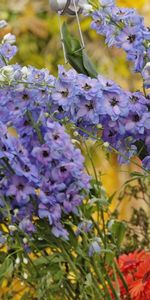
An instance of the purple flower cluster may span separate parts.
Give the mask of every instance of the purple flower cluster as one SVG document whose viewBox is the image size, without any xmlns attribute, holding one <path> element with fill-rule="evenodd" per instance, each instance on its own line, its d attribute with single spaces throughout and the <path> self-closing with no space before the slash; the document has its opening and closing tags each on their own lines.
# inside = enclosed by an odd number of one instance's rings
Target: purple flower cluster
<svg viewBox="0 0 150 300">
<path fill-rule="evenodd" d="M 69 135 L 65 132 L 63 127 L 58 123 L 54 122 L 49 119 L 42 117 L 38 129 L 41 133 L 43 137 L 42 145 L 34 128 L 30 128 L 29 133 L 29 139 L 26 140 L 25 137 L 13 137 L 9 132 L 5 124 L 0 123 L 0 204 L 1 210 L 0 217 L 1 221 L 7 217 L 8 211 L 8 207 L 10 207 L 9 218 L 11 217 L 10 222 L 14 225 L 18 225 L 20 229 L 28 233 L 34 232 L 36 228 L 33 222 L 35 218 L 47 218 L 52 227 L 52 231 L 55 236 L 67 238 L 68 234 L 62 223 L 63 218 L 66 214 L 77 213 L 77 208 L 82 202 L 84 195 L 83 190 L 89 188 L 89 177 L 83 172 L 83 158 L 79 149 L 75 149 L 71 142 Z"/>
<path fill-rule="evenodd" d="M 97 79 L 92 79 L 86 76 L 87 75 L 78 74 L 74 71 L 65 71 L 61 65 L 59 68 L 59 75 L 55 82 L 55 87 L 51 93 L 51 111 L 59 121 L 63 118 L 67 118 L 73 122 L 82 134 L 89 131 L 89 135 L 95 134 L 100 126 L 103 128 L 102 133 L 102 139 L 107 142 L 113 147 L 123 154 L 123 156 L 118 156 L 121 163 L 126 161 L 132 156 L 137 153 L 137 149 L 135 145 L 138 140 L 143 141 L 146 145 L 149 152 L 150 126 L 149 97 L 145 97 L 142 92 L 138 91 L 133 93 L 124 90 L 112 81 L 106 79 L 99 75 Z"/>
<path fill-rule="evenodd" d="M 145 66 L 150 60 L 150 32 L 149 28 L 144 25 L 144 20 L 134 9 L 126 8 L 120 8 L 115 5 L 115 1 L 111 0 L 101 0 L 101 5 L 99 10 L 92 12 L 93 21 L 91 27 L 98 32 L 97 33 L 106 37 L 106 43 L 110 46 L 115 46 L 118 48 L 122 48 L 127 54 L 127 59 L 134 62 L 134 68 L 136 72 L 141 72 Z M 144 79 L 145 72 L 144 70 L 143 75 Z"/>
<path fill-rule="evenodd" d="M 138 91 L 133 93 L 124 90 L 112 81 L 105 78 L 99 75 L 96 79 L 92 79 L 83 74 L 79 74 L 73 70 L 66 71 L 62 66 L 59 66 L 58 78 L 55 78 L 49 74 L 47 70 L 38 70 L 32 67 L 21 67 L 18 65 L 14 65 L 1 68 L 0 73 L 2 79 L 2 88 L 0 89 L 1 103 L 1 107 L 0 111 L 1 119 L 4 123 L 15 127 L 19 135 L 22 139 L 26 148 L 30 149 L 31 145 L 30 138 L 33 129 L 32 118 L 29 123 L 29 111 L 37 124 L 41 122 L 41 118 L 43 114 L 48 114 L 60 122 L 64 120 L 72 122 L 82 135 L 87 136 L 87 131 L 91 135 L 96 134 L 101 125 L 102 131 L 102 139 L 124 155 L 118 157 L 121 163 L 125 162 L 137 152 L 136 143 L 140 140 L 146 145 L 149 153 L 150 125 L 149 96 L 145 97 L 142 92 Z M 46 157 L 44 163 L 48 162 L 49 157 Z M 6 87 L 7 82 L 11 84 Z M 40 154 L 37 154 L 40 160 Z"/>
</svg>

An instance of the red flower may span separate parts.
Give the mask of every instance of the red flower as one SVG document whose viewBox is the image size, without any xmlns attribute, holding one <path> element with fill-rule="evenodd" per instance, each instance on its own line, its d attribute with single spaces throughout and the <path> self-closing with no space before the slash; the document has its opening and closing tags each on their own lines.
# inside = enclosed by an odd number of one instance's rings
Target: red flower
<svg viewBox="0 0 150 300">
<path fill-rule="evenodd" d="M 135 278 L 134 282 L 131 283 L 130 288 L 131 299 L 136 300 L 150 300 L 150 260 L 149 256 L 148 258 L 146 257 L 145 261 L 141 263 L 138 267 L 137 271 L 135 274 Z"/>
<path fill-rule="evenodd" d="M 131 273 L 136 271 L 136 269 L 145 259 L 145 258 L 149 256 L 150 258 L 150 253 L 148 253 L 143 250 L 144 251 L 136 251 L 132 253 L 127 254 L 129 255 L 124 254 L 119 257 L 118 262 L 119 267 L 122 273 L 125 274 L 131 272 Z"/>
<path fill-rule="evenodd" d="M 142 251 L 136 251 L 132 253 L 127 254 L 129 255 L 124 254 L 119 257 L 117 262 L 120 270 L 128 287 L 128 293 L 127 290 L 126 290 L 122 281 L 118 274 L 118 281 L 120 289 L 120 295 L 122 300 L 124 299 L 128 299 L 129 295 L 131 300 L 150 300 L 150 252 L 145 252 L 144 250 Z M 114 287 L 116 288 L 116 282 L 113 282 Z M 113 295 L 112 294 L 112 299 L 114 299 Z M 113 273 L 111 273 L 112 277 Z"/>
</svg>

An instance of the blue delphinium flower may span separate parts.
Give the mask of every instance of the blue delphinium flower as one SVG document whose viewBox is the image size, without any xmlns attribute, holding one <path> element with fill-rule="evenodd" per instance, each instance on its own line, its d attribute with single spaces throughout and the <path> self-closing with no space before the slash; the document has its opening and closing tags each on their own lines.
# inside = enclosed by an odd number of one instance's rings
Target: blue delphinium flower
<svg viewBox="0 0 150 300">
<path fill-rule="evenodd" d="M 96 239 L 92 241 L 89 248 L 88 254 L 90 257 L 94 255 L 96 252 L 97 254 L 101 252 L 101 248 L 99 239 L 98 238 L 94 238 Z"/>
<path fill-rule="evenodd" d="M 92 13 L 93 21 L 91 25 L 93 29 L 97 31 L 97 33 L 106 36 L 106 42 L 109 47 L 113 45 L 117 47 L 125 50 L 127 54 L 127 59 L 134 62 L 134 70 L 137 72 L 141 72 L 147 60 L 149 54 L 149 48 L 148 44 L 150 40 L 150 32 L 144 24 L 143 17 L 139 16 L 137 12 L 133 9 L 125 8 L 121 8 L 117 7 L 113 1 L 104 1 L 104 6 L 102 0 L 102 6 L 100 6 L 100 9 Z"/>
<path fill-rule="evenodd" d="M 1 181 L 0 190 L 2 194 L 8 199 L 8 203 L 12 212 L 12 222 L 19 225 L 20 229 L 30 233 L 34 231 L 37 227 L 33 223 L 33 217 L 47 218 L 53 231 L 57 236 L 61 236 L 61 228 L 62 230 L 62 236 L 67 238 L 66 230 L 61 224 L 62 216 L 69 213 L 77 213 L 77 208 L 82 202 L 83 198 L 82 191 L 89 188 L 89 177 L 83 172 L 83 158 L 79 149 L 75 149 L 71 142 L 70 138 L 61 125 L 49 119 L 42 117 L 39 129 L 43 136 L 43 144 L 41 144 L 33 127 L 30 133 L 30 140 L 24 141 L 25 137 L 12 137 L 9 133 L 6 126 L 1 123 L 0 128 L 1 137 L 0 138 L 0 148 L 2 161 L 0 163 L 4 167 L 4 171 L 3 177 L 7 179 L 6 181 Z M 8 162 L 5 164 L 6 158 Z M 17 208 L 18 212 L 14 212 Z"/>
<path fill-rule="evenodd" d="M 93 226 L 93 225 L 92 221 L 88 220 L 84 220 L 84 221 L 78 224 L 78 227 L 75 233 L 77 236 L 81 234 L 82 236 L 82 234 L 90 232 Z"/>
<path fill-rule="evenodd" d="M 24 217 L 19 224 L 19 228 L 24 232 L 31 234 L 31 233 L 35 232 L 35 227 L 32 221 L 32 219 L 31 221 L 28 217 Z"/>
<path fill-rule="evenodd" d="M 150 170 L 150 156 L 149 155 L 145 157 L 142 162 L 143 166 L 146 170 Z"/>
<path fill-rule="evenodd" d="M 17 47 L 13 45 L 12 45 L 9 43 L 6 43 L 2 44 L 2 45 L 0 49 L 0 54 L 8 60 L 12 59 L 15 55 L 17 51 Z"/>
<path fill-rule="evenodd" d="M 142 75 L 144 82 L 144 84 L 146 88 L 150 88 L 150 62 L 148 62 L 145 66 L 143 70 L 142 71 Z"/>
<path fill-rule="evenodd" d="M 130 93 L 126 94 L 128 95 L 128 99 L 129 111 L 140 113 L 140 114 L 145 112 L 148 111 L 148 106 L 149 100 L 145 98 L 142 92 L 136 91 L 138 92 Z"/>
<path fill-rule="evenodd" d="M 19 205 L 23 205 L 30 201 L 30 196 L 35 194 L 34 188 L 33 187 L 28 181 L 25 177 L 15 175 L 11 177 L 10 185 L 8 185 L 8 189 L 6 193 L 6 196 L 13 197 L 18 204 Z"/>
<path fill-rule="evenodd" d="M 128 106 L 128 101 L 126 93 L 120 90 L 121 91 L 111 92 L 104 92 L 104 109 L 106 113 L 112 120 L 116 120 L 120 117 L 123 116 L 127 116 L 128 114 L 129 109 Z"/>
</svg>

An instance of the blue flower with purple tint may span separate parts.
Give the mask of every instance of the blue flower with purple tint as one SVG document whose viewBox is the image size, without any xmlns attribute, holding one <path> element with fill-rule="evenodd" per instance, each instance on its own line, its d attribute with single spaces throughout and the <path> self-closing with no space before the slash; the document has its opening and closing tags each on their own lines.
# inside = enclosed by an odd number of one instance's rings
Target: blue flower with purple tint
<svg viewBox="0 0 150 300">
<path fill-rule="evenodd" d="M 13 58 L 17 52 L 17 47 L 13 45 L 11 45 L 11 44 L 7 42 L 7 43 L 2 44 L 2 46 L 0 48 L 0 55 L 2 55 L 5 59 L 9 60 Z"/>
<path fill-rule="evenodd" d="M 142 161 L 142 163 L 143 167 L 147 170 L 150 170 L 150 156 L 146 156 Z"/>
<path fill-rule="evenodd" d="M 30 196 L 34 195 L 35 193 L 33 186 L 30 184 L 29 184 L 28 180 L 24 177 L 16 176 L 18 175 L 13 175 L 11 179 L 11 182 L 6 193 L 6 196 L 13 197 L 15 200 L 20 206 L 25 204 L 30 201 Z"/>
<path fill-rule="evenodd" d="M 23 218 L 23 219 L 19 224 L 19 228 L 24 232 L 28 233 L 29 234 L 33 234 L 31 233 L 35 232 L 35 227 L 32 221 L 27 217 Z"/>
<path fill-rule="evenodd" d="M 104 109 L 107 115 L 108 114 L 112 120 L 116 120 L 120 117 L 127 116 L 128 114 L 129 109 L 128 106 L 128 99 L 126 93 L 120 90 L 120 94 L 117 90 L 116 94 L 115 92 L 105 92 L 104 95 Z"/>
<path fill-rule="evenodd" d="M 97 253 L 97 254 L 101 253 L 101 246 L 100 246 L 98 238 L 96 239 L 95 240 L 91 242 L 89 249 L 88 254 L 90 257 Z"/>
<path fill-rule="evenodd" d="M 150 62 L 148 62 L 145 66 L 143 70 L 142 71 L 142 76 L 144 81 L 144 85 L 146 88 L 150 88 Z"/>
</svg>

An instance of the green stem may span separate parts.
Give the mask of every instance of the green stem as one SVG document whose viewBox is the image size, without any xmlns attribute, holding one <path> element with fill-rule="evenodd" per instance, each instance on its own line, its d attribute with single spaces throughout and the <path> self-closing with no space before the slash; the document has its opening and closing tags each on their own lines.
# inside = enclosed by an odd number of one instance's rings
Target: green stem
<svg viewBox="0 0 150 300">
<path fill-rule="evenodd" d="M 114 292 L 115 292 L 116 296 L 117 297 L 119 297 L 116 299 L 120 299 L 120 289 L 118 280 L 115 267 L 114 262 L 112 265 L 114 276 L 114 277 L 116 284 L 116 291 L 114 288 L 110 279 L 110 285 L 113 287 L 111 287 Z"/>
<path fill-rule="evenodd" d="M 129 297 L 126 299 L 131 300 L 129 293 L 128 286 L 121 271 L 120 270 L 116 262 L 114 260 L 114 265 L 117 272 L 125 288 L 127 293 L 127 297 Z"/>
<path fill-rule="evenodd" d="M 93 223 L 100 237 L 103 242 L 104 246 L 105 244 L 105 239 L 101 232 L 101 231 L 97 223 L 91 215 L 90 219 L 91 217 L 91 220 Z"/>
<path fill-rule="evenodd" d="M 27 111 L 26 114 L 32 126 L 35 130 L 37 134 L 39 140 L 42 145 L 44 142 L 42 134 L 38 123 L 35 123 L 34 118 L 33 120 L 32 113 L 29 111 Z"/>
<path fill-rule="evenodd" d="M 80 283 L 81 279 L 80 275 L 74 263 L 73 262 L 73 261 L 68 254 L 64 246 L 62 245 L 64 244 L 59 245 L 60 249 L 61 247 L 62 252 L 66 258 L 69 263 L 71 267 L 73 272 L 76 276 Z"/>
<path fill-rule="evenodd" d="M 96 275 L 97 275 L 98 278 L 100 282 L 101 283 L 104 290 L 106 297 L 107 295 L 107 300 L 112 300 L 111 296 L 110 295 L 109 290 L 105 282 L 105 280 L 102 275 L 100 270 L 97 266 L 95 261 L 92 257 L 92 265 Z"/>
<path fill-rule="evenodd" d="M 4 56 L 0 54 L 1 57 L 6 67 L 8 64 L 8 63 Z"/>
<path fill-rule="evenodd" d="M 72 291 L 72 289 L 69 283 L 68 282 L 67 280 L 64 284 L 66 284 L 67 288 L 67 292 L 70 294 L 68 295 L 72 298 L 69 298 L 69 300 L 74 299 L 72 300 L 76 300 L 74 293 L 74 291 Z"/>
</svg>

